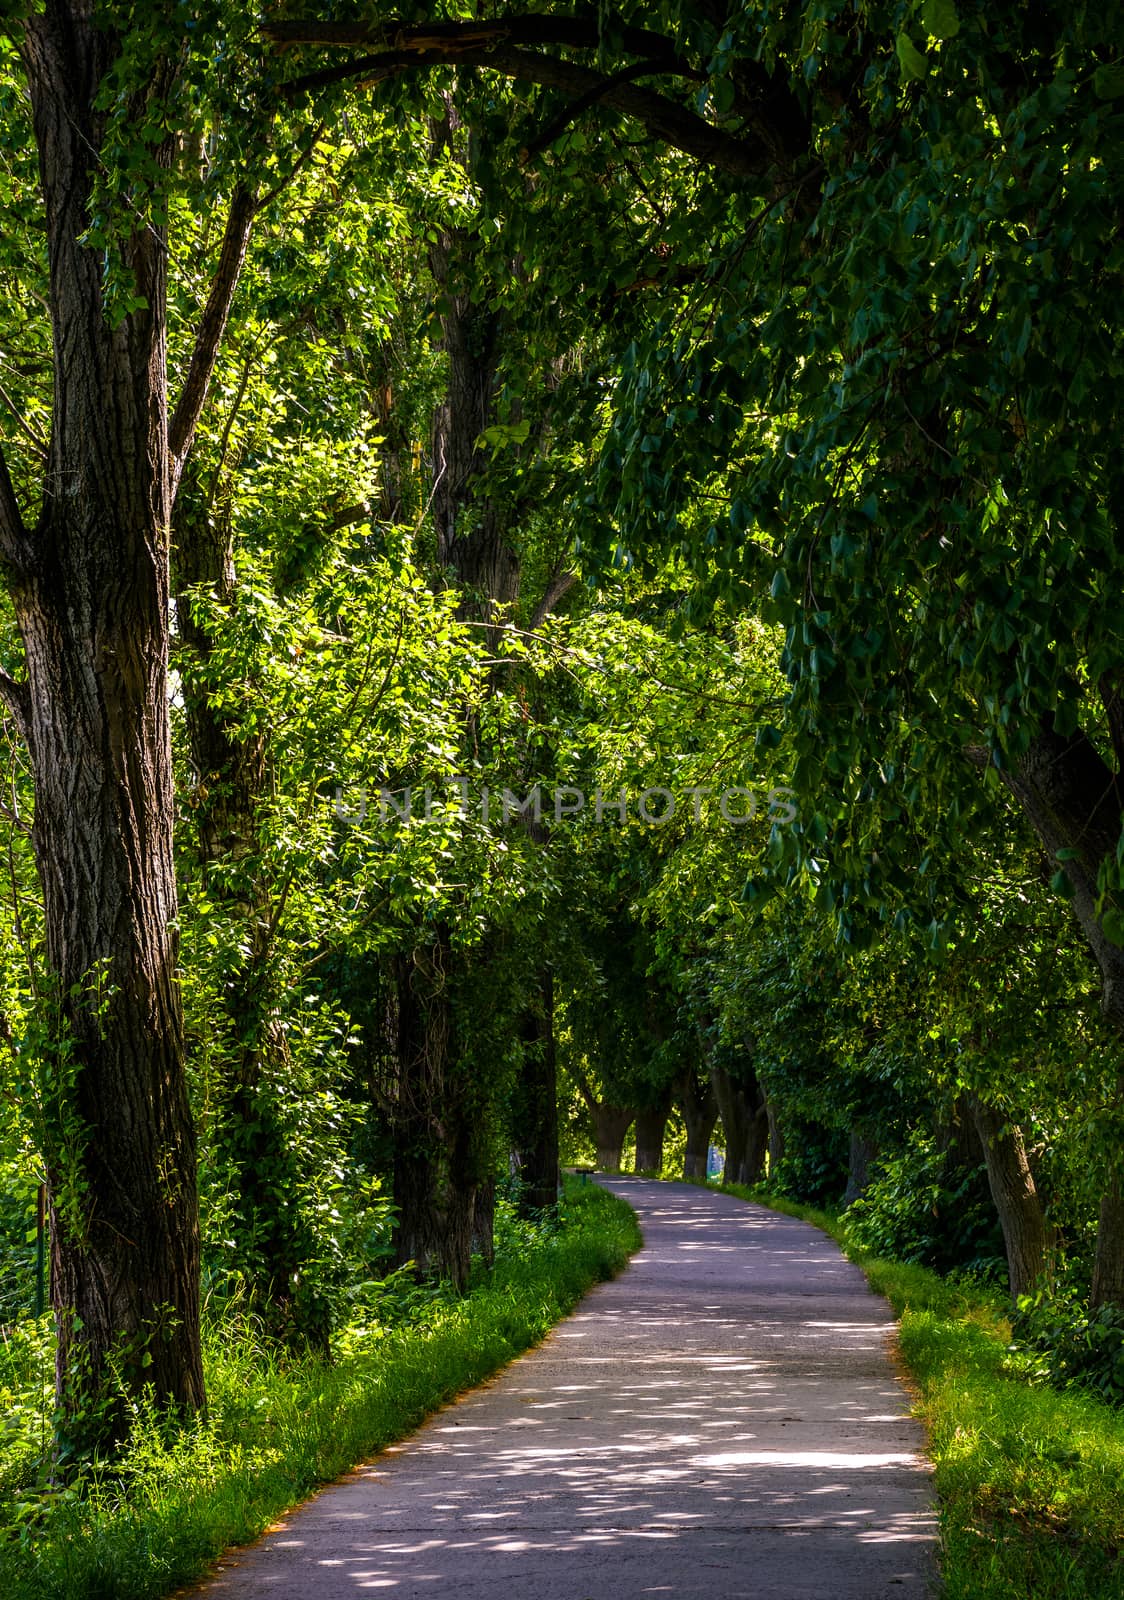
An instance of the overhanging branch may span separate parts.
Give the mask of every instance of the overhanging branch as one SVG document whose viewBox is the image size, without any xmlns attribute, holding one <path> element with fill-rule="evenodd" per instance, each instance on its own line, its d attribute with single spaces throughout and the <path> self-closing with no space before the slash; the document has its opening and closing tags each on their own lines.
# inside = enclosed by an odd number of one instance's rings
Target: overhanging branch
<svg viewBox="0 0 1124 1600">
<path fill-rule="evenodd" d="M 442 51 L 430 49 L 421 57 L 414 50 L 385 50 L 297 79 L 285 86 L 285 94 L 313 91 L 352 79 L 362 87 L 371 87 L 405 71 L 426 70 L 437 64 L 476 65 L 512 78 L 556 90 L 574 99 L 587 97 L 637 120 L 654 137 L 705 164 L 738 176 L 760 175 L 768 169 L 769 157 L 763 145 L 735 138 L 657 91 L 627 82 L 607 82 L 602 74 L 580 64 L 506 46 L 464 48 L 459 45 Z"/>
<path fill-rule="evenodd" d="M 22 516 L 3 451 L 0 447 L 0 561 L 11 570 L 22 573 L 30 564 L 31 544 Z"/>
<path fill-rule="evenodd" d="M 455 51 L 497 48 L 504 45 L 597 49 L 603 42 L 600 22 L 596 11 L 566 17 L 537 12 L 484 22 L 462 21 L 355 23 L 298 20 L 267 23 L 261 29 L 263 36 L 283 50 L 298 46 L 321 48 L 359 48 L 368 46 L 414 54 L 429 53 L 437 59 L 449 59 Z M 645 28 L 613 25 L 613 42 L 627 53 L 660 59 L 662 69 L 688 73 L 692 70 L 666 36 Z"/>
<path fill-rule="evenodd" d="M 245 258 L 252 226 L 258 207 L 253 192 L 239 184 L 234 191 L 215 275 L 198 330 L 185 382 L 169 426 L 169 448 L 172 460 L 172 493 L 174 497 L 203 409 Z"/>
<path fill-rule="evenodd" d="M 664 94 L 630 81 L 641 68 L 627 67 L 610 76 L 590 66 L 522 47 L 529 45 L 593 50 L 601 41 L 595 14 L 576 17 L 524 16 L 493 23 L 382 24 L 276 23 L 263 27 L 264 36 L 283 49 L 304 46 L 353 50 L 374 43 L 374 51 L 293 80 L 282 91 L 291 96 L 349 81 L 368 88 L 400 74 L 443 65 L 476 66 L 560 92 L 572 100 L 606 106 L 638 121 L 652 136 L 705 164 L 738 176 L 761 175 L 773 160 L 765 140 L 736 138 Z M 614 32 L 614 43 L 628 53 L 641 55 L 646 73 L 668 73 L 694 82 L 705 81 L 705 74 L 683 59 L 668 40 L 646 29 L 626 29 Z"/>
<path fill-rule="evenodd" d="M 658 72 L 658 63 L 650 59 L 629 66 L 603 79 L 596 87 L 572 102 L 548 123 L 528 146 L 524 154 L 524 159 L 529 159 L 550 146 L 562 133 L 571 124 L 595 104 L 605 100 L 610 91 L 621 85 Z"/>
</svg>

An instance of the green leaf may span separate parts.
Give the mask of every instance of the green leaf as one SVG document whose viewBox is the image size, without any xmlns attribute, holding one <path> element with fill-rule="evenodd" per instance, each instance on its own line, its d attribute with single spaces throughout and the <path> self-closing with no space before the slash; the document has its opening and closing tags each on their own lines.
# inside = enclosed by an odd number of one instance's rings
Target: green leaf
<svg viewBox="0 0 1124 1600">
<path fill-rule="evenodd" d="M 956 36 L 961 28 L 954 0 L 924 0 L 922 8 L 922 22 L 928 36 L 940 40 L 950 39 Z"/>
<path fill-rule="evenodd" d="M 917 49 L 907 34 L 900 32 L 896 40 L 896 51 L 903 76 L 908 82 L 925 78 L 928 68 L 928 64 L 925 55 Z"/>
<path fill-rule="evenodd" d="M 1111 100 L 1124 95 L 1124 62 L 1115 62 L 1099 66 L 1094 75 L 1093 82 L 1095 93 L 1100 99 Z"/>
</svg>

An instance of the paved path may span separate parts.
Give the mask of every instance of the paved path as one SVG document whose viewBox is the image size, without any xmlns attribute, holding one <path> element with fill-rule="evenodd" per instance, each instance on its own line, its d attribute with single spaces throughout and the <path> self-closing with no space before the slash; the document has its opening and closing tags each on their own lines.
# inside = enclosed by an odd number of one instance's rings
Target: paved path
<svg viewBox="0 0 1124 1600">
<path fill-rule="evenodd" d="M 606 1185 L 629 1200 L 640 1216 L 646 1244 L 624 1276 L 595 1290 L 541 1347 L 430 1420 L 415 1435 L 317 1497 L 252 1549 L 233 1554 L 203 1591 L 206 1600 L 350 1600 L 381 1592 L 400 1600 L 451 1595 L 472 1600 L 626 1600 L 649 1596 L 681 1600 L 921 1600 L 933 1583 L 934 1518 L 922 1434 L 886 1354 L 894 1320 L 828 1238 L 806 1225 L 697 1187 L 615 1178 Z"/>
</svg>

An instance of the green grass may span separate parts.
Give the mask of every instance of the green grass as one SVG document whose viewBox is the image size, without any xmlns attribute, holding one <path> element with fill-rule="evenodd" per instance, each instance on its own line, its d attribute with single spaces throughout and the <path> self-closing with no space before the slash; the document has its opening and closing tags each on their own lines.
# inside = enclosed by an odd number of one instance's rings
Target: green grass
<svg viewBox="0 0 1124 1600">
<path fill-rule="evenodd" d="M 831 1235 L 864 1271 L 873 1289 L 888 1299 L 900 1321 L 900 1351 L 917 1396 L 917 1411 L 928 1429 L 939 1506 L 944 1600 L 1121 1600 L 1124 1587 L 1124 1415 L 1081 1390 L 1058 1391 L 1029 1380 L 1029 1363 L 1007 1351 L 1011 1333 L 1002 1298 L 994 1291 L 944 1279 L 922 1267 L 874 1258 L 851 1246 L 843 1219 L 760 1192 L 730 1186 L 725 1191 L 813 1223 Z"/>
<path fill-rule="evenodd" d="M 311 1361 L 282 1366 L 261 1348 L 251 1323 L 226 1321 L 209 1330 L 207 1354 L 209 1418 L 169 1441 L 154 1417 L 138 1414 L 130 1445 L 114 1472 L 93 1477 L 78 1490 L 25 1490 L 12 1497 L 0 1516 L 0 1594 L 7 1600 L 155 1600 L 202 1573 L 226 1547 L 253 1539 L 294 1503 L 409 1431 L 440 1405 L 483 1379 L 542 1338 L 591 1285 L 620 1271 L 641 1240 L 631 1208 L 595 1186 L 572 1189 L 565 1203 L 567 1227 L 523 1245 L 465 1299 L 434 1298 L 419 1319 L 398 1328 L 372 1323 L 341 1335 L 334 1364 Z"/>
</svg>

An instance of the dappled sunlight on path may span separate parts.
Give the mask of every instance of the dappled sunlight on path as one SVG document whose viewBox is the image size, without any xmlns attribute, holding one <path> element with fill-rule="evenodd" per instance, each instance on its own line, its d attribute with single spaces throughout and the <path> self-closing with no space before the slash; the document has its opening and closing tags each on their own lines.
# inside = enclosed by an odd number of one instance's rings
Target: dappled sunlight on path
<svg viewBox="0 0 1124 1600">
<path fill-rule="evenodd" d="M 696 1188 L 622 1179 L 608 1183 L 638 1208 L 646 1244 L 622 1279 L 595 1290 L 545 1344 L 295 1514 L 256 1548 L 232 1556 L 203 1592 L 211 1600 L 336 1600 L 382 1589 L 401 1599 L 451 1590 L 486 1600 L 622 1600 L 646 1595 L 797 1600 L 924 1595 L 932 1578 L 933 1513 L 922 1436 L 887 1356 L 894 1319 L 829 1239 L 805 1224 Z"/>
</svg>

